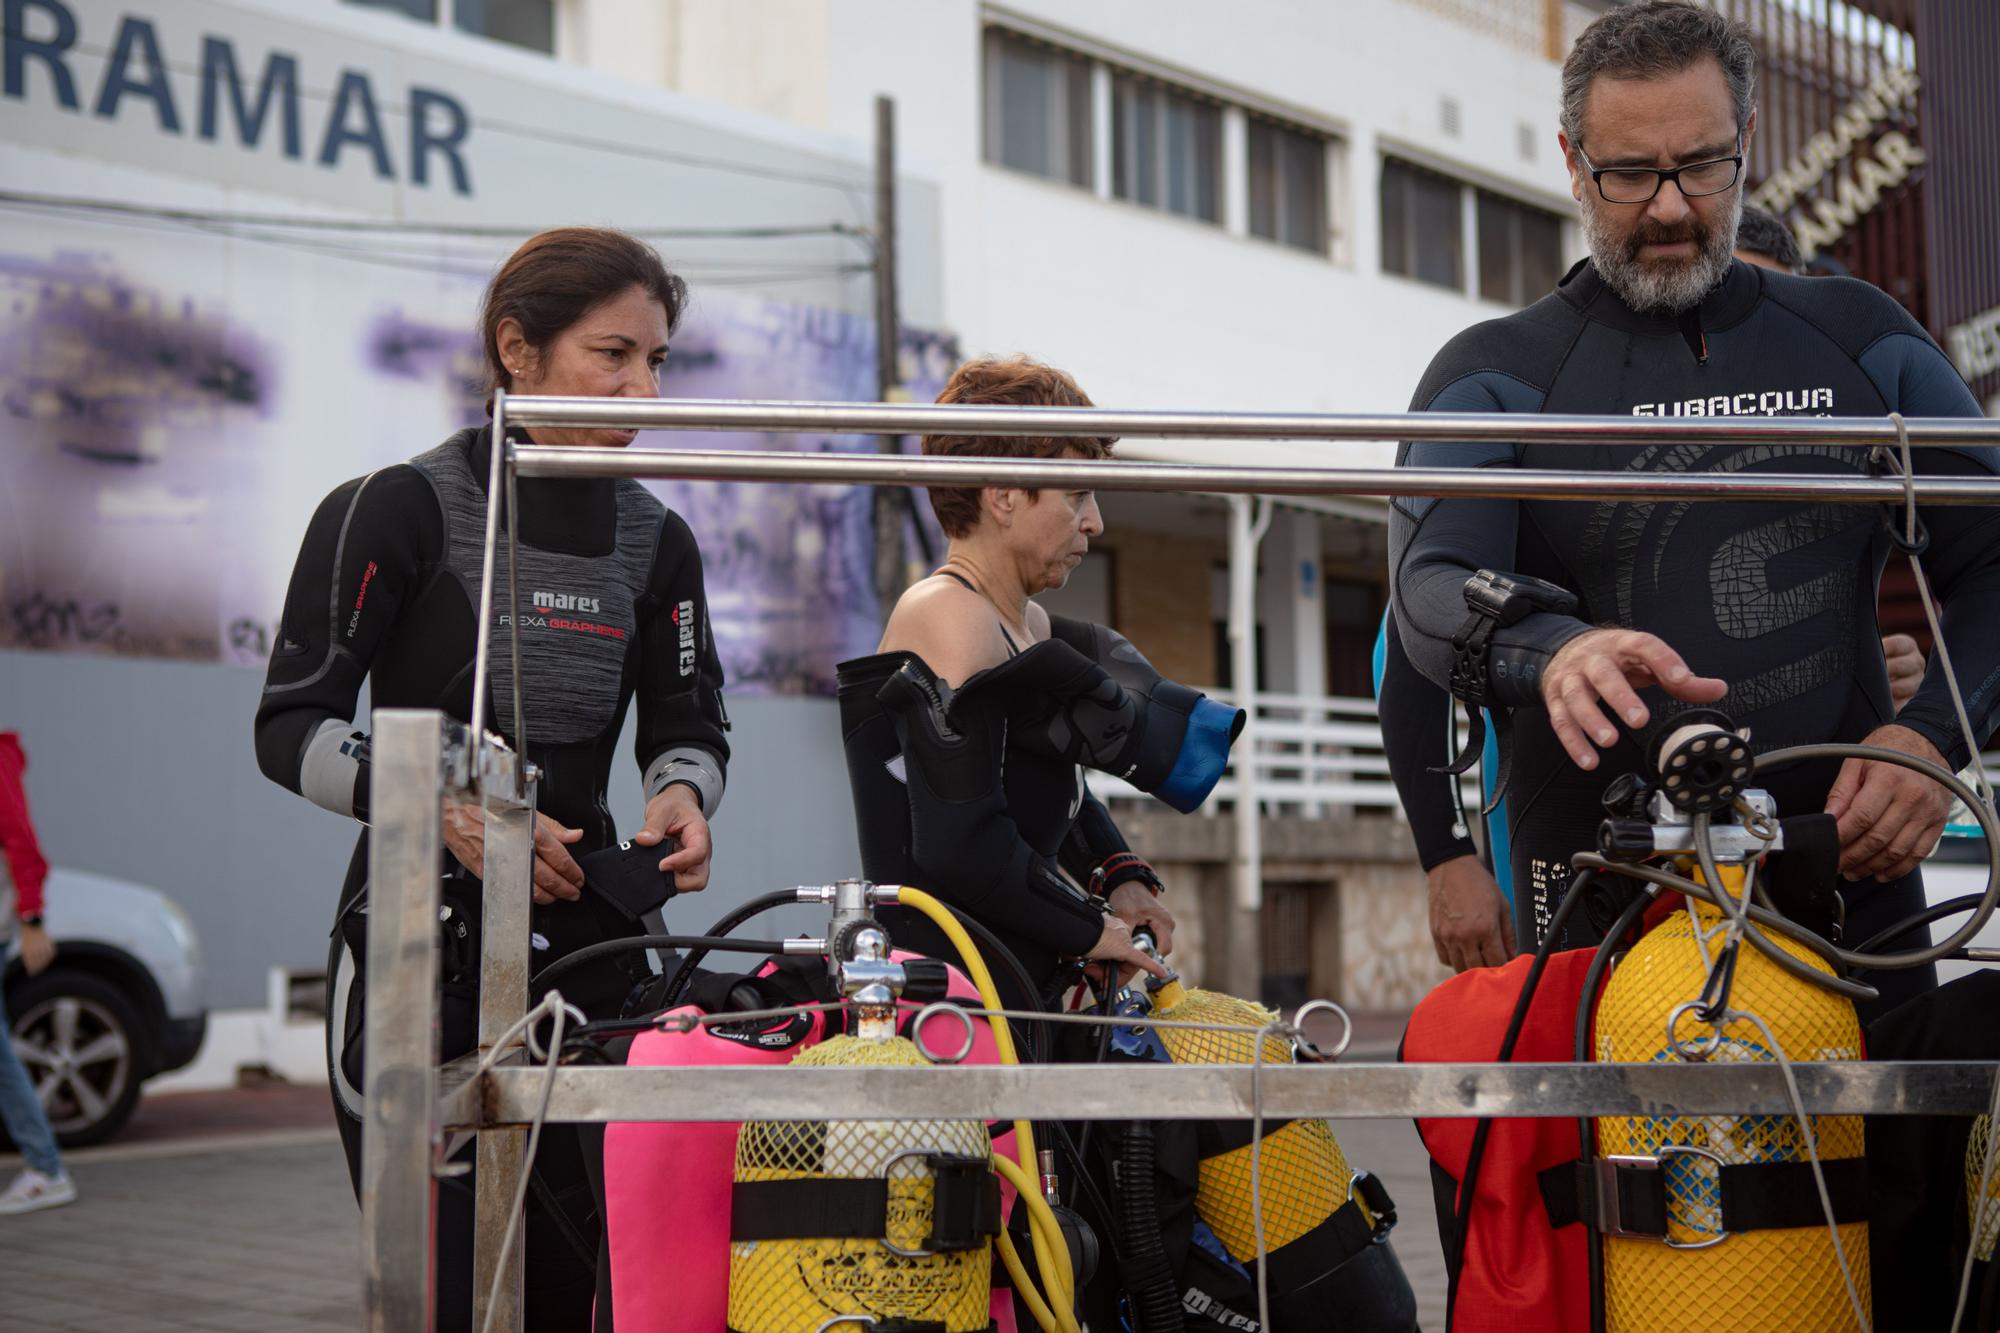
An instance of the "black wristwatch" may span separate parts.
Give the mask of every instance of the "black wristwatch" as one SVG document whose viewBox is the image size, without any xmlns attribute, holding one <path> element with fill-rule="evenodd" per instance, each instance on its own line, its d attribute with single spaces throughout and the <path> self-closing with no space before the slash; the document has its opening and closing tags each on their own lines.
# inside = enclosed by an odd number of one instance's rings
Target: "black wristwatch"
<svg viewBox="0 0 2000 1333">
<path fill-rule="evenodd" d="M 1574 616 L 1579 606 L 1576 596 L 1560 586 L 1530 576 L 1481 570 L 1466 581 L 1463 594 L 1471 614 L 1452 638 L 1454 656 L 1450 676 L 1451 695 L 1478 709 L 1488 704 L 1488 658 L 1494 629 L 1516 623 L 1533 612 L 1544 611 Z"/>
</svg>

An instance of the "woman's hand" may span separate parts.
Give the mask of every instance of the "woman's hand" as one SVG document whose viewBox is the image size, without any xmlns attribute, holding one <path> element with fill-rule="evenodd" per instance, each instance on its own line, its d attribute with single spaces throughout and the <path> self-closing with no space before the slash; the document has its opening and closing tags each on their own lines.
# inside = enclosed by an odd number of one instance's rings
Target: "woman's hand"
<svg viewBox="0 0 2000 1333">
<path fill-rule="evenodd" d="M 1130 927 L 1116 915 L 1106 915 L 1101 936 L 1085 956 L 1089 959 L 1117 965 L 1121 983 L 1141 969 L 1163 980 L 1169 976 L 1167 968 L 1132 944 Z"/>
<path fill-rule="evenodd" d="M 539 905 L 579 898 L 585 877 L 567 847 L 580 839 L 583 831 L 566 827 L 539 811 L 535 816 L 532 900 Z M 443 830 L 446 847 L 468 872 L 482 878 L 485 835 L 483 811 L 478 804 L 447 801 L 444 811 Z"/>
<path fill-rule="evenodd" d="M 1134 932 L 1144 927 L 1153 934 L 1159 954 L 1163 958 L 1171 954 L 1175 923 L 1173 915 L 1154 893 L 1139 881 L 1128 881 L 1112 891 L 1107 900 L 1113 912 Z"/>
<path fill-rule="evenodd" d="M 703 890 L 708 883 L 712 848 L 709 829 L 695 793 L 687 784 L 676 782 L 648 802 L 643 827 L 633 835 L 632 841 L 641 846 L 654 846 L 671 837 L 676 848 L 659 862 L 659 870 L 673 873 L 676 893 L 688 893 Z"/>
</svg>

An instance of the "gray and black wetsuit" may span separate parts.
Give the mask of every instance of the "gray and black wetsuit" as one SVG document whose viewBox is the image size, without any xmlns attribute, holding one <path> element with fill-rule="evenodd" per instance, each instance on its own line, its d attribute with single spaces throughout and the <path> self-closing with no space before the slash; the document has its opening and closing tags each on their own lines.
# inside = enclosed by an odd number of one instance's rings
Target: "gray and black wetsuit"
<svg viewBox="0 0 2000 1333">
<path fill-rule="evenodd" d="M 722 796 L 727 752 L 720 666 L 709 629 L 700 554 L 688 526 L 634 480 L 519 480 L 522 673 L 530 759 L 542 770 L 537 809 L 585 835 L 571 850 L 579 856 L 617 840 L 605 794 L 628 702 L 637 697 L 637 756 L 648 798 L 676 782 L 692 787 L 711 816 Z M 464 722 L 470 715 L 490 430 L 465 430 L 425 454 L 339 486 L 319 505 L 302 543 L 256 720 L 255 749 L 266 776 L 328 809 L 367 822 L 369 811 L 368 735 L 355 710 L 365 680 L 375 707 L 431 707 Z M 331 1077 L 351 1167 L 358 1166 L 361 1000 L 356 961 L 365 957 L 366 830 L 362 831 L 341 892 L 329 968 Z M 539 1206 L 530 1212 L 529 1322 L 536 1327 L 586 1327 L 595 1280 L 571 1241 L 595 1243 L 595 1232 L 571 1236 Z M 476 1032 L 478 882 L 446 856 L 444 892 L 462 932 L 447 953 L 441 1053 L 448 1059 L 470 1048 Z M 469 1209 L 455 1186 L 440 1192 L 439 1327 L 469 1319 Z M 485 725 L 512 743 L 512 663 L 503 585 L 494 629 L 492 699 Z M 542 938 L 578 944 L 596 927 L 587 900 L 533 908 L 533 930 Z M 575 1135 L 545 1137 L 543 1177 L 552 1152 L 574 1151 Z"/>
<path fill-rule="evenodd" d="M 1878 581 L 1892 547 L 1881 510 L 1866 506 L 1733 501 L 1688 503 L 1399 499 L 1391 512 L 1392 586 L 1403 645 L 1419 670 L 1442 685 L 1450 675 L 1451 637 L 1467 617 L 1462 584 L 1478 568 L 1529 573 L 1573 590 L 1582 602 L 1578 618 L 1539 613 L 1495 634 L 1491 674 L 1496 702 L 1515 711 L 1508 801 L 1519 944 L 1529 949 L 1542 937 L 1575 851 L 1593 845 L 1601 792 L 1614 775 L 1641 767 L 1641 752 L 1628 733 L 1594 773 L 1577 769 L 1554 736 L 1539 696 L 1539 673 L 1557 648 L 1594 625 L 1615 624 L 1656 633 L 1698 672 L 1730 682 L 1720 708 L 1751 729 L 1757 751 L 1814 742 L 1854 742 L 1889 720 L 1918 731 L 1955 766 L 1969 759 L 1936 657 L 1919 693 L 1897 716 L 1891 704 L 1875 613 Z M 1633 312 L 1585 261 L 1531 308 L 1463 331 L 1436 356 L 1413 400 L 1412 410 L 1678 416 L 1979 416 L 1977 404 L 1935 344 L 1894 300 L 1861 281 L 1781 275 L 1737 262 L 1699 307 L 1676 320 Z M 2000 508 L 1936 506 L 1921 510 L 1931 538 L 1924 565 L 1946 607 L 1942 623 L 1978 737 L 1992 732 L 2000 686 Z M 1865 450 L 1815 445 L 1623 446 L 1406 444 L 1399 459 L 1408 465 L 1586 470 L 1859 474 L 1869 466 Z M 1850 938 L 1860 938 L 1922 906 L 1915 873 L 1892 885 L 1847 885 Z M 1767 781 L 1786 815 L 1820 811 L 1838 767 L 1828 762 L 1775 773 Z M 2000 473 L 1993 448 L 1918 448 L 1920 474 Z M 1873 975 L 1888 1002 L 1935 983 L 1928 972 Z M 1657 720 L 1672 704 L 1657 689 L 1646 694 Z M 1570 945 L 1590 942 L 1573 924 Z"/>
</svg>

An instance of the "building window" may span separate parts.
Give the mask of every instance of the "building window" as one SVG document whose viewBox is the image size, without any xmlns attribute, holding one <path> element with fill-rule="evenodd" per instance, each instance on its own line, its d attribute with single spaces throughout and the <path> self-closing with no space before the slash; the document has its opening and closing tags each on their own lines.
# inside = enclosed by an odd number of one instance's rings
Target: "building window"
<svg viewBox="0 0 2000 1333">
<path fill-rule="evenodd" d="M 1555 214 L 1480 190 L 1477 200 L 1477 214 L 1480 296 L 1486 300 L 1517 306 L 1525 306 L 1554 290 L 1561 273 L 1561 221 Z"/>
<path fill-rule="evenodd" d="M 1091 66 L 1088 60 L 998 29 L 988 28 L 984 33 L 985 159 L 990 162 L 1090 189 L 1093 181 L 1091 154 Z"/>
<path fill-rule="evenodd" d="M 1386 589 L 1377 582 L 1328 577 L 1324 583 L 1324 607 L 1326 694 L 1334 697 L 1369 698 L 1375 695 L 1372 648 L 1379 633 L 1386 600 Z"/>
<path fill-rule="evenodd" d="M 1381 174 L 1382 267 L 1386 271 L 1462 292 L 1465 286 L 1461 186 L 1458 182 L 1396 158 L 1385 158 Z"/>
<path fill-rule="evenodd" d="M 536 51 L 552 54 L 554 47 L 554 0 L 452 0 L 454 26 L 460 30 Z"/>
<path fill-rule="evenodd" d="M 420 21 L 449 26 L 461 31 L 547 54 L 554 51 L 554 0 L 345 0 L 349 4 L 399 13 Z"/>
<path fill-rule="evenodd" d="M 437 0 L 347 0 L 347 3 L 363 8 L 379 9 L 403 14 L 411 18 L 430 23 L 437 22 Z"/>
<path fill-rule="evenodd" d="M 1220 159 L 1221 112 L 1218 106 L 1161 83 L 1123 72 L 1114 75 L 1112 105 L 1113 193 L 1121 199 L 1212 222 L 1221 221 Z"/>
<path fill-rule="evenodd" d="M 1324 255 L 1328 248 L 1327 205 L 1327 139 L 1252 116 L 1247 125 L 1249 228 L 1251 234 Z"/>
</svg>

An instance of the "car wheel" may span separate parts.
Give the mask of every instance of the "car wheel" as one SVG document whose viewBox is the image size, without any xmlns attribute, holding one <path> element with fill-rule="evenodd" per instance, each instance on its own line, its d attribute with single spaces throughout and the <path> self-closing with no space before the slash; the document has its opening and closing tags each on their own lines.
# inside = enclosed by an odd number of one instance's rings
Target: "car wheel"
<svg viewBox="0 0 2000 1333">
<path fill-rule="evenodd" d="M 86 973 L 57 968 L 20 982 L 8 1000 L 14 1044 L 61 1146 L 79 1147 L 101 1142 L 122 1127 L 136 1106 L 141 1084 L 141 1023 L 129 1000 L 114 985 Z"/>
</svg>

